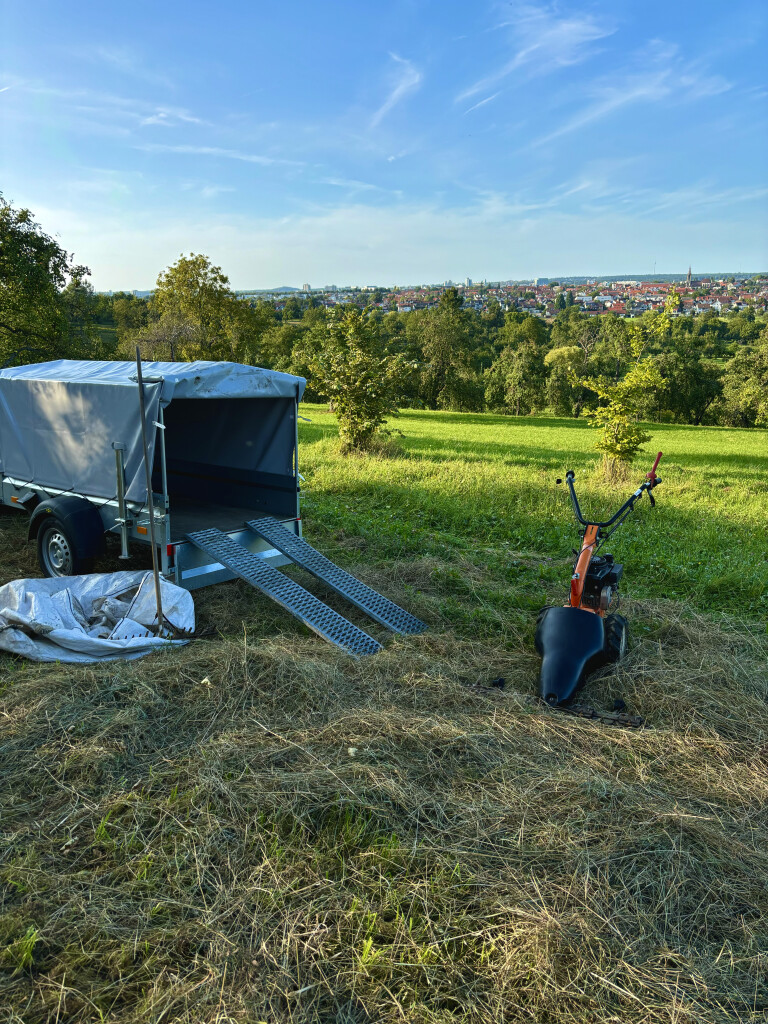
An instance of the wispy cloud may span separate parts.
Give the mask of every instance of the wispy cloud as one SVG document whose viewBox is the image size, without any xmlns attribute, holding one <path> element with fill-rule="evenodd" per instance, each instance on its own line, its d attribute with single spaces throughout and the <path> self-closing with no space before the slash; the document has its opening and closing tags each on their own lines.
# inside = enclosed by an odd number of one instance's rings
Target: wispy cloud
<svg viewBox="0 0 768 1024">
<path fill-rule="evenodd" d="M 523 4 L 517 8 L 513 17 L 495 27 L 500 30 L 509 29 L 513 47 L 512 56 L 496 70 L 475 82 L 456 96 L 456 102 L 462 102 L 493 87 L 515 71 L 524 67 L 532 74 L 544 74 L 559 68 L 580 63 L 592 56 L 595 50 L 589 45 L 614 33 L 615 29 L 608 18 L 598 19 L 584 12 L 565 17 L 558 16 L 556 5 Z"/>
<path fill-rule="evenodd" d="M 613 79 L 599 78 L 592 82 L 588 89 L 590 101 L 555 129 L 534 140 L 531 146 L 540 146 L 581 129 L 627 106 L 642 102 L 652 103 L 660 101 L 689 102 L 721 94 L 731 88 L 731 83 L 721 76 L 710 74 L 695 63 L 682 61 L 675 46 L 655 39 L 649 46 L 635 54 L 635 64 L 643 70 L 631 71 Z"/>
<path fill-rule="evenodd" d="M 234 187 L 218 185 L 208 185 L 200 188 L 199 195 L 205 199 L 215 198 L 221 194 L 230 193 L 235 191 Z"/>
<path fill-rule="evenodd" d="M 423 76 L 410 61 L 404 59 L 391 52 L 390 56 L 398 66 L 396 79 L 386 99 L 373 115 L 369 123 L 370 128 L 375 128 L 392 109 L 410 93 L 414 91 L 421 84 Z"/>
<path fill-rule="evenodd" d="M 207 156 L 229 159 L 265 166 L 277 165 L 303 167 L 305 162 L 245 152 L 239 150 L 213 146 L 173 144 L 147 143 L 139 145 L 133 148 L 149 152 L 160 152 Z"/>
<path fill-rule="evenodd" d="M 9 89 L 15 86 L 19 92 L 44 97 L 77 114 L 86 114 L 95 118 L 102 118 L 114 129 L 119 118 L 125 124 L 139 127 L 148 126 L 161 126 L 172 127 L 180 124 L 211 125 L 184 107 L 159 104 L 120 95 L 97 89 L 51 86 L 39 81 L 20 79 L 4 88 Z"/>
<path fill-rule="evenodd" d="M 321 184 L 358 191 L 388 191 L 376 185 L 353 179 L 333 177 L 328 177 L 320 180 Z"/>
<path fill-rule="evenodd" d="M 497 91 L 497 92 L 486 98 L 476 103 L 467 109 L 464 113 L 465 115 L 470 113 L 475 110 L 489 103 L 498 97 L 501 93 L 501 91 Z"/>
<path fill-rule="evenodd" d="M 155 125 L 164 126 L 173 126 L 179 123 L 201 124 L 205 123 L 201 119 L 180 108 L 164 107 L 158 107 L 155 112 L 144 118 L 139 122 L 143 126 Z"/>
<path fill-rule="evenodd" d="M 152 84 L 160 85 L 171 88 L 173 84 L 169 77 L 145 66 L 140 57 L 131 50 L 124 48 L 102 46 L 80 51 L 79 56 L 102 63 L 121 73 Z"/>
<path fill-rule="evenodd" d="M 0 93 L 2 93 L 7 91 L 12 88 L 10 87 L 12 86 L 6 86 L 2 88 L 0 88 Z"/>
</svg>

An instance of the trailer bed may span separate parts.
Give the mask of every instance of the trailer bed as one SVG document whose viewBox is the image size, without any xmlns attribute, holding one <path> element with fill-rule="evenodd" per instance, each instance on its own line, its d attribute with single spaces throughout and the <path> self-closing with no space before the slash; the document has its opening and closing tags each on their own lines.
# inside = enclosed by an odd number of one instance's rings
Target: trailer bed
<svg viewBox="0 0 768 1024">
<path fill-rule="evenodd" d="M 236 530 L 242 530 L 246 521 L 253 517 L 253 510 L 243 507 L 213 504 L 188 498 L 173 497 L 169 511 L 171 543 L 185 542 L 187 534 L 211 528 L 215 528 L 227 533 Z"/>
</svg>

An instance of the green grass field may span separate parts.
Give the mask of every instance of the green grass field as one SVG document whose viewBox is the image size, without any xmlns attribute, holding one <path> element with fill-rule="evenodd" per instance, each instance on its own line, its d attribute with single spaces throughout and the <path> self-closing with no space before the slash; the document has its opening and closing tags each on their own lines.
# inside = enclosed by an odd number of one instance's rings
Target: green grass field
<svg viewBox="0 0 768 1024">
<path fill-rule="evenodd" d="M 522 584 L 525 572 L 509 555 L 517 551 L 560 560 L 579 542 L 566 488 L 554 482 L 574 468 L 582 507 L 588 516 L 606 520 L 643 478 L 659 449 L 665 452 L 659 471 L 663 478 L 655 511 L 644 498 L 607 548 L 625 565 L 626 591 L 636 596 L 681 598 L 700 610 L 715 609 L 750 615 L 768 612 L 768 514 L 766 508 L 768 469 L 768 432 L 652 424 L 653 438 L 625 484 L 605 485 L 595 447 L 595 432 L 583 421 L 407 411 L 389 425 L 403 432 L 403 458 L 330 460 L 335 434 L 334 417 L 320 406 L 303 407 L 312 424 L 300 424 L 302 470 L 308 481 L 304 507 L 311 529 L 341 529 L 374 540 L 382 555 L 404 556 L 428 552 L 443 558 L 481 556 L 480 561 L 508 571 L 510 583 Z M 540 607 L 552 584 L 568 585 L 563 567 L 540 562 L 525 578 L 532 606 Z"/>
<path fill-rule="evenodd" d="M 564 597 L 577 536 L 566 491 L 553 480 L 574 467 L 585 507 L 602 516 L 633 486 L 611 489 L 600 480 L 591 430 L 574 421 L 408 411 L 391 424 L 404 432 L 396 457 L 340 458 L 333 417 L 320 407 L 305 407 L 301 433 L 305 536 L 329 556 L 425 620 L 430 629 L 415 638 L 390 636 L 296 569 L 289 573 L 385 644 L 382 653 L 355 662 L 239 581 L 196 592 L 196 615 L 204 637 L 181 649 L 133 662 L 75 668 L 0 658 L 0 1018 L 10 1024 L 284 1024 L 762 1024 L 768 1014 L 768 638 L 765 627 L 768 542 L 764 523 L 767 433 L 655 426 L 649 450 L 665 452 L 656 510 L 644 500 L 609 548 L 625 565 L 622 610 L 631 622 L 627 660 L 588 681 L 583 700 L 601 708 L 620 695 L 648 726 L 632 732 L 550 711 L 536 702 L 538 660 L 532 647 L 536 608 Z M 39 574 L 21 515 L 0 514 L 0 581 Z M 105 558 L 104 572 L 124 566 Z"/>
</svg>

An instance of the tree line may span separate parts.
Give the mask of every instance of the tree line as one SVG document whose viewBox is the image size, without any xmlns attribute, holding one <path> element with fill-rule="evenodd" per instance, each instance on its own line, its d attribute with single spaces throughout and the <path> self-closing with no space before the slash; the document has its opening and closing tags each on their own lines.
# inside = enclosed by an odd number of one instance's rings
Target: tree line
<svg viewBox="0 0 768 1024">
<path fill-rule="evenodd" d="M 485 312 L 465 308 L 458 290 L 447 288 L 434 308 L 401 313 L 354 306 L 327 308 L 313 297 L 290 296 L 280 309 L 275 302 L 237 298 L 224 272 L 199 253 L 183 256 L 159 275 L 154 293 L 147 299 L 128 293 L 96 294 L 88 281 L 89 274 L 37 225 L 29 211 L 16 209 L 0 197 L 0 366 L 61 358 L 131 358 L 138 343 L 144 358 L 163 360 L 230 360 L 306 376 L 309 399 L 342 403 L 341 379 L 347 391 L 379 385 L 386 408 L 411 407 L 526 415 L 548 409 L 560 416 L 593 416 L 609 404 L 607 389 L 620 383 L 641 359 L 655 381 L 635 395 L 633 413 L 648 420 L 750 427 L 768 425 L 768 325 L 751 310 L 724 316 L 711 312 L 695 317 L 671 316 L 652 311 L 630 322 L 609 314 L 591 316 L 565 302 L 552 321 L 491 303 Z"/>
</svg>

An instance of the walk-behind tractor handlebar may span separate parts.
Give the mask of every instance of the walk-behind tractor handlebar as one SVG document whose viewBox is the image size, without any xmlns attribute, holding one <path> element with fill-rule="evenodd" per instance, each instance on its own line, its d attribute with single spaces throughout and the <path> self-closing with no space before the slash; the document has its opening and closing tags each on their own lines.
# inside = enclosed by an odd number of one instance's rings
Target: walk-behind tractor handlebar
<svg viewBox="0 0 768 1024">
<path fill-rule="evenodd" d="M 607 614 L 617 594 L 624 566 L 616 563 L 611 554 L 597 555 L 597 551 L 632 511 L 636 502 L 647 491 L 654 507 L 653 489 L 663 481 L 655 473 L 663 453 L 659 453 L 646 479 L 609 520 L 600 523 L 586 520 L 582 514 L 574 486 L 575 473 L 570 469 L 565 476 L 577 521 L 584 527 L 581 546 L 571 578 L 569 598 L 565 606 L 544 608 L 539 614 L 536 633 L 536 647 L 542 658 L 539 695 L 552 707 L 569 701 L 588 675 L 603 665 L 620 660 L 626 651 L 627 621 L 619 614 Z"/>
<path fill-rule="evenodd" d="M 655 472 L 663 453 L 659 452 L 651 471 L 646 474 L 646 480 L 640 486 L 611 518 L 604 522 L 593 522 L 584 520 L 575 491 L 574 484 L 575 474 L 573 470 L 567 471 L 565 479 L 569 489 L 572 502 L 577 520 L 585 527 L 594 526 L 604 529 L 614 524 L 618 526 L 633 508 L 635 503 L 642 495 L 644 491 L 648 491 L 652 506 L 655 506 L 655 500 L 651 492 L 662 480 Z M 558 478 L 557 483 L 563 482 Z"/>
</svg>

